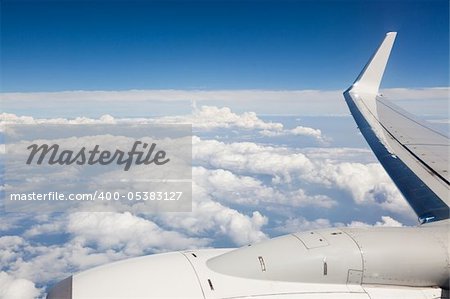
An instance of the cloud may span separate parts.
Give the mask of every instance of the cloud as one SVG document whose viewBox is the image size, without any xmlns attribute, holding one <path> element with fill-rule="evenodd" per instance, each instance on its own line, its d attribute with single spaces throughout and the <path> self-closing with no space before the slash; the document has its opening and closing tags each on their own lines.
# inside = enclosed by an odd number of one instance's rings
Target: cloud
<svg viewBox="0 0 450 299">
<path fill-rule="evenodd" d="M 133 102 L 160 101 L 180 101 L 185 100 L 190 102 L 194 100 L 198 102 L 205 101 L 226 101 L 232 99 L 238 99 L 244 101 L 254 101 L 258 100 L 263 101 L 278 99 L 295 101 L 299 100 L 306 100 L 323 99 L 334 100 L 335 94 L 342 94 L 341 90 L 328 91 L 314 90 L 260 90 L 256 89 L 228 90 L 167 90 L 135 90 L 113 91 L 85 91 L 81 90 L 54 92 L 25 92 L 27 93 L 14 92 L 2 93 L 2 96 L 5 101 L 59 101 L 67 102 L 78 101 L 91 101 L 122 102 L 125 98 Z M 396 88 L 382 89 L 383 93 L 388 94 L 395 99 L 412 99 L 439 98 L 446 97 L 449 91 L 449 87 L 434 87 L 432 88 Z"/>
<path fill-rule="evenodd" d="M 199 108 L 195 105 L 192 115 L 169 117 L 163 117 L 154 119 L 155 122 L 162 123 L 190 123 L 197 130 L 211 130 L 220 128 L 231 129 L 258 130 L 261 135 L 270 137 L 291 135 L 300 136 L 306 136 L 315 138 L 320 141 L 326 140 L 322 134 L 321 130 L 302 126 L 298 126 L 292 129 L 285 129 L 283 124 L 278 122 L 266 122 L 259 118 L 255 112 L 246 112 L 239 114 L 232 112 L 229 107 L 203 106 Z"/>
<path fill-rule="evenodd" d="M 338 163 L 331 163 L 328 161 L 317 162 L 313 171 L 301 174 L 303 178 L 311 182 L 315 182 L 327 186 L 340 188 L 350 193 L 356 204 L 377 204 L 387 210 L 399 213 L 406 213 L 412 211 L 402 196 L 387 174 L 379 163 L 371 163 L 367 164 L 346 162 Z"/>
<path fill-rule="evenodd" d="M 214 140 L 203 140 L 194 136 L 193 160 L 206 168 L 224 169 L 237 174 L 268 175 L 272 177 L 272 186 L 283 185 L 297 186 L 299 198 L 303 198 L 302 205 L 313 205 L 322 203 L 324 207 L 330 207 L 334 205 L 332 200 L 325 197 L 319 200 L 320 195 L 306 196 L 298 184 L 302 184 L 306 188 L 313 188 L 304 184 L 315 184 L 333 190 L 342 190 L 348 193 L 356 204 L 371 206 L 376 205 L 385 210 L 404 215 L 413 218 L 414 213 L 382 167 L 379 163 L 355 163 L 346 161 L 343 157 L 351 159 L 356 155 L 366 155 L 370 153 L 366 150 L 352 149 L 324 149 L 317 152 L 310 150 L 300 153 L 279 146 L 275 147 L 246 142 L 225 143 Z M 271 190 L 266 188 L 257 198 L 264 198 L 263 194 L 270 194 L 274 199 L 278 198 L 275 192 L 271 194 Z M 295 196 L 286 196 L 286 200 L 295 206 Z"/>
<path fill-rule="evenodd" d="M 8 217 L 0 217 L 0 232 L 4 231 L 3 232 L 11 230 L 19 227 L 20 225 L 20 221 L 22 220 L 23 216 L 19 214 L 20 215 L 13 214 L 9 214 Z M 4 186 L 0 186 L 0 192 L 4 190 Z"/>
<path fill-rule="evenodd" d="M 230 108 L 226 107 L 221 108 L 214 106 L 202 106 L 200 109 L 196 108 L 191 115 L 174 117 L 163 117 L 158 119 L 158 122 L 165 123 L 191 123 L 196 128 L 212 129 L 219 128 L 233 128 L 233 127 L 245 129 L 281 130 L 284 125 L 280 123 L 266 122 L 257 117 L 256 113 L 252 112 L 245 112 L 240 115 L 232 112 Z"/>
<path fill-rule="evenodd" d="M 280 146 L 276 147 L 272 146 L 262 145 L 250 142 L 240 142 L 226 143 L 214 140 L 203 140 L 195 136 L 193 138 L 193 160 L 201 165 L 216 168 L 221 168 L 240 173 L 264 174 L 273 176 L 276 179 L 280 178 L 285 182 L 290 182 L 292 174 L 300 172 L 313 170 L 314 164 L 302 153 L 294 153 L 290 150 Z"/>
<path fill-rule="evenodd" d="M 16 258 L 16 253 L 20 251 L 21 247 L 25 244 L 25 240 L 22 238 L 18 236 L 2 236 L 4 237 L 0 237 L 0 265 L 7 265 Z"/>
<path fill-rule="evenodd" d="M 207 168 L 223 169 L 237 174 L 268 175 L 272 177 L 272 184 L 277 185 L 303 181 L 303 182 L 323 185 L 329 188 L 337 187 L 350 193 L 354 201 L 359 204 L 368 203 L 379 205 L 388 210 L 401 213 L 411 211 L 402 197 L 378 163 L 351 163 L 347 162 L 350 157 L 348 153 L 355 155 L 366 155 L 368 150 L 342 148 L 336 149 L 323 149 L 305 150 L 301 152 L 280 146 L 270 146 L 249 142 L 240 142 L 226 143 L 213 140 L 204 140 L 195 136 L 192 138 L 193 146 L 192 156 L 194 163 Z M 318 138 L 322 138 L 320 130 L 304 127 L 297 127 L 291 130 L 285 130 L 281 124 L 262 121 L 253 114 L 234 114 L 229 108 L 203 107 L 198 112 L 205 126 L 236 126 L 243 129 L 252 128 L 259 128 L 267 131 L 278 132 L 290 131 L 296 133 L 313 135 Z M 330 207 L 334 205 L 333 201 L 326 196 L 315 194 L 309 195 L 307 191 L 300 188 L 296 192 L 282 193 L 270 188 L 261 188 L 257 189 L 261 194 L 246 195 L 247 199 L 256 196 L 264 201 L 264 194 L 270 194 L 275 202 L 282 196 L 298 206 L 315 204 Z M 7 114 L 3 114 L 4 118 L 13 122 L 46 122 L 45 119 L 35 119 Z M 102 118 L 108 122 L 127 121 L 106 116 Z M 76 120 L 64 120 L 83 123 L 92 121 L 83 117 Z M 73 171 L 57 177 L 77 176 L 79 172 Z M 28 190 L 33 188 L 33 182 L 28 182 Z M 187 118 L 181 117 L 173 120 L 177 122 Z M 241 203 L 246 198 L 240 196 Z M 241 177 L 240 181 L 245 181 L 245 177 Z M 195 115 L 191 119 L 197 119 Z"/>
<path fill-rule="evenodd" d="M 62 222 L 56 221 L 46 223 L 42 224 L 36 224 L 26 230 L 23 234 L 23 236 L 28 238 L 45 234 L 49 235 L 58 233 L 64 231 L 64 227 Z"/>
<path fill-rule="evenodd" d="M 325 162 L 335 164 L 343 162 L 354 162 L 366 164 L 376 161 L 376 159 L 372 152 L 369 148 L 362 148 L 340 147 L 313 147 L 309 148 L 302 148 L 298 150 L 312 160 Z"/>
<path fill-rule="evenodd" d="M 254 111 L 258 113 L 277 114 L 320 115 L 348 115 L 348 110 L 342 98 L 342 90 L 323 91 L 319 90 L 128 90 L 124 91 L 73 91 L 51 92 L 7 93 L 2 93 L 3 110 L 12 112 L 18 110 L 22 110 L 26 107 L 31 110 L 39 111 L 43 113 L 51 107 L 54 112 L 59 107 L 64 107 L 66 111 L 81 111 L 79 107 L 89 105 L 91 111 L 103 111 L 104 107 L 111 111 L 116 105 L 118 113 L 122 111 L 126 115 L 141 115 L 142 111 L 153 111 L 149 108 L 155 103 L 184 103 L 188 105 L 193 101 L 209 105 L 238 107 L 242 111 Z M 381 90 L 387 97 L 398 100 L 422 99 L 420 100 L 448 99 L 449 87 L 437 87 L 435 88 L 417 88 L 413 89 L 399 88 Z M 103 109 L 94 109 L 99 106 Z M 123 105 L 125 98 L 127 104 Z"/>
<path fill-rule="evenodd" d="M 373 224 L 366 223 L 361 221 L 352 221 L 346 224 L 339 222 L 332 223 L 329 219 L 322 218 L 318 218 L 313 220 L 309 220 L 304 217 L 289 218 L 275 228 L 276 232 L 287 233 L 293 233 L 303 231 L 316 230 L 333 227 L 395 227 L 400 227 L 404 226 L 402 223 L 396 220 L 389 216 L 381 216 L 381 219 Z"/>
<path fill-rule="evenodd" d="M 444 99 L 448 98 L 450 91 L 450 87 L 433 87 L 429 88 L 396 88 L 382 89 L 381 92 L 391 100 L 395 101 L 404 100 L 414 100 L 425 101 L 435 99 Z"/>
<path fill-rule="evenodd" d="M 179 232 L 163 229 L 150 220 L 128 213 L 108 213 L 82 213 L 64 214 L 44 220 L 28 229 L 24 236 L 6 236 L 0 237 L 0 271 L 5 271 L 9 276 L 25 279 L 41 284 L 47 284 L 57 279 L 61 279 L 75 272 L 113 261 L 145 254 L 193 248 L 205 247 L 211 241 L 207 238 L 189 237 Z M 53 234 L 65 241 L 46 245 L 32 239 L 24 239 L 32 237 L 47 237 Z"/>
<path fill-rule="evenodd" d="M 169 228 L 184 232 L 189 235 L 207 235 L 214 239 L 221 239 L 228 238 L 234 244 L 238 246 L 261 241 L 269 237 L 262 231 L 262 227 L 268 223 L 268 218 L 264 216 L 258 211 L 253 211 L 249 216 L 234 209 L 226 206 L 215 199 L 214 195 L 209 192 L 207 187 L 200 184 L 194 179 L 192 194 L 193 199 L 192 206 L 192 212 L 176 213 L 163 213 L 156 215 L 156 220 L 162 223 Z"/>
<path fill-rule="evenodd" d="M 19 236 L 5 236 L 0 238 L 0 269 L 12 276 L 42 284 L 47 284 L 57 279 L 61 279 L 75 272 L 113 261 L 129 257 L 158 252 L 207 247 L 211 244 L 213 237 L 221 239 L 228 237 L 234 244 L 241 245 L 268 239 L 261 229 L 269 220 L 258 212 L 253 212 L 248 216 L 214 201 L 206 191 L 199 187 L 194 187 L 194 198 L 193 213 L 166 213 L 145 216 L 134 215 L 128 212 L 106 212 L 102 213 L 82 212 L 49 217 L 38 216 L 34 219 L 35 223 L 23 233 L 23 237 Z M 58 236 L 66 242 L 52 245 L 45 245 L 33 240 L 39 240 L 52 235 Z"/>
<path fill-rule="evenodd" d="M 80 270 L 133 256 L 165 251 L 214 246 L 239 246 L 266 240 L 273 232 L 282 233 L 336 226 L 388 226 L 398 226 L 403 224 L 384 213 L 388 211 L 404 216 L 412 212 L 383 169 L 375 160 L 369 149 L 361 148 L 300 148 L 294 148 L 278 144 L 269 145 L 255 142 L 225 142 L 194 136 L 192 153 L 193 157 L 193 195 L 192 212 L 180 213 L 139 214 L 117 210 L 106 213 L 82 213 L 55 215 L 42 215 L 22 222 L 19 218 L 11 222 L 0 220 L 0 228 L 5 232 L 20 228 L 19 232 L 14 231 L 15 236 L 5 236 L 0 239 L 0 279 L 9 283 L 0 282 L 0 288 L 4 293 L 16 289 L 11 281 L 20 280 L 28 281 L 35 290 L 33 283 L 45 285 Z M 150 118 L 128 119 L 106 115 L 99 118 L 80 117 L 75 119 L 61 118 L 49 119 L 20 116 L 5 113 L 0 116 L 2 123 L 113 123 L 117 124 L 129 122 L 146 123 L 172 119 L 174 123 L 192 120 L 200 133 L 219 129 L 234 130 L 239 133 L 251 130 L 269 137 L 303 135 L 319 140 L 325 137 L 320 129 L 301 126 L 291 129 L 278 122 L 267 121 L 252 112 L 239 112 L 226 108 L 203 106 L 190 115 L 167 118 Z M 373 224 L 349 219 L 344 223 L 333 222 L 331 214 L 310 215 L 310 210 L 329 211 L 333 208 L 341 208 L 339 197 L 344 192 L 354 203 L 347 208 L 371 207 L 380 219 Z M 310 91 L 296 95 L 312 98 L 326 95 L 320 92 Z M 262 94 L 248 92 L 253 98 L 247 103 L 256 103 Z M 283 95 L 285 103 L 293 102 L 292 93 Z M 105 96 L 104 103 L 111 103 L 105 94 L 95 93 L 92 97 Z M 136 92 L 136 97 L 143 96 L 139 101 L 146 102 L 145 94 Z M 276 92 L 263 95 L 267 97 L 282 95 Z M 225 100 L 216 94 L 215 103 Z M 69 96 L 88 96 L 81 92 Z M 336 92 L 325 96 L 342 96 Z M 121 93 L 116 97 L 123 97 L 127 93 Z M 201 93 L 206 97 L 214 94 Z M 66 174 L 76 176 L 76 172 Z M 205 98 L 199 102 L 210 101 Z"/>
<path fill-rule="evenodd" d="M 271 137 L 278 136 L 294 135 L 295 136 L 307 136 L 315 138 L 320 141 L 324 142 L 330 138 L 324 138 L 320 129 L 316 129 L 308 127 L 300 126 L 298 126 L 292 129 L 276 130 L 271 130 L 265 129 L 259 133 L 263 135 Z"/>
<path fill-rule="evenodd" d="M 338 203 L 325 195 L 310 195 L 300 188 L 295 188 L 295 190 L 284 190 L 264 185 L 261 181 L 250 176 L 237 175 L 228 170 L 220 169 L 209 170 L 202 167 L 193 167 L 193 178 L 195 182 L 204 188 L 217 200 L 221 202 L 257 207 L 263 205 L 265 210 L 271 206 L 278 206 L 283 205 L 291 207 L 298 207 L 315 206 L 325 208 L 331 208 Z"/>
<path fill-rule="evenodd" d="M 5 272 L 1 271 L 0 274 L 0 298 L 5 299 L 32 299 L 37 297 L 41 295 L 41 291 L 35 287 L 34 283 L 28 280 L 20 278 L 16 278 L 9 274 Z"/>
<path fill-rule="evenodd" d="M 101 116 L 97 119 L 90 118 L 86 117 L 77 117 L 73 119 L 61 118 L 36 118 L 29 116 L 20 116 L 15 114 L 9 113 L 0 113 L 0 121 L 2 125 L 15 124 L 69 124 L 73 125 L 78 124 L 115 124 L 116 120 L 111 115 L 107 114 Z"/>
<path fill-rule="evenodd" d="M 348 192 L 356 204 L 376 204 L 387 210 L 399 213 L 409 213 L 411 210 L 380 164 L 376 163 L 367 163 L 369 164 L 345 162 L 327 158 L 345 150 L 341 149 L 335 151 L 331 149 L 324 151 L 309 156 L 308 151 L 304 154 L 279 146 L 275 147 L 247 142 L 226 143 L 213 140 L 203 140 L 194 136 L 193 141 L 193 158 L 195 162 L 205 167 L 218 168 L 241 174 L 262 174 L 272 176 L 272 184 L 292 184 L 296 181 L 318 184 L 330 188 L 337 188 Z"/>
<path fill-rule="evenodd" d="M 150 251 L 154 252 L 163 251 L 170 251 L 203 247 L 209 243 L 208 239 L 194 238 L 187 237 L 175 231 L 167 231 L 162 229 L 152 221 L 133 215 L 130 212 L 120 213 L 102 212 L 104 213 L 75 213 L 70 215 L 67 227 L 67 232 L 71 234 L 76 242 L 84 246 L 95 246 L 98 250 L 102 251 L 110 249 L 121 252 L 126 255 L 131 256 L 141 255 Z"/>
<path fill-rule="evenodd" d="M 282 233 L 293 233 L 303 231 L 314 230 L 331 227 L 332 223 L 328 219 L 320 218 L 310 221 L 303 217 L 299 217 L 295 218 L 290 218 L 286 219 L 282 225 L 277 226 L 275 230 Z"/>
<path fill-rule="evenodd" d="M 257 116 L 255 112 L 245 112 L 241 114 L 233 113 L 229 107 L 203 106 L 200 108 L 195 108 L 192 114 L 181 116 L 146 118 L 115 118 L 109 114 L 103 115 L 98 118 L 77 117 L 73 119 L 61 118 L 36 118 L 29 116 L 20 116 L 9 113 L 4 113 L 0 114 L 0 123 L 4 126 L 10 124 L 68 124 L 72 125 L 101 124 L 179 124 L 191 124 L 196 131 L 206 130 L 207 131 L 220 128 L 229 129 L 258 130 L 261 135 L 270 137 L 291 135 L 311 137 L 323 142 L 325 138 L 322 134 L 321 130 L 302 126 L 298 126 L 292 129 L 285 129 L 282 123 L 268 121 L 264 121 Z"/>
<path fill-rule="evenodd" d="M 32 281 L 37 284 L 45 284 L 68 276 L 74 272 L 126 257 L 124 254 L 110 250 L 102 252 L 98 252 L 89 247 L 84 247 L 72 240 L 68 240 L 67 242 L 53 245 L 44 245 L 34 241 L 15 236 L 16 239 L 13 247 L 0 240 L 0 253 L 9 255 L 7 264 L 2 262 L 1 266 L 2 270 L 15 277 Z"/>
<path fill-rule="evenodd" d="M 358 221 L 353 221 L 346 226 L 353 227 L 401 227 L 404 225 L 403 224 L 389 216 L 382 216 L 380 221 L 378 221 L 374 224 L 372 225 L 364 222 Z"/>
</svg>

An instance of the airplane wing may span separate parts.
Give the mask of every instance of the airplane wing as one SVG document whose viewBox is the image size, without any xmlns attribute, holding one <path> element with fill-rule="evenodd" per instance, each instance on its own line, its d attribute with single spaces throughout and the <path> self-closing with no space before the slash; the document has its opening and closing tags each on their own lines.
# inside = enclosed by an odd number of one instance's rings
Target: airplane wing
<svg viewBox="0 0 450 299">
<path fill-rule="evenodd" d="M 361 132 L 380 162 L 418 216 L 421 223 L 443 220 L 449 218 L 450 191 L 449 182 L 449 137 L 433 128 L 425 121 L 419 119 L 386 99 L 378 93 L 383 74 L 396 36 L 396 32 L 389 32 L 383 42 L 351 87 L 344 92 L 344 97 L 351 112 Z"/>
</svg>

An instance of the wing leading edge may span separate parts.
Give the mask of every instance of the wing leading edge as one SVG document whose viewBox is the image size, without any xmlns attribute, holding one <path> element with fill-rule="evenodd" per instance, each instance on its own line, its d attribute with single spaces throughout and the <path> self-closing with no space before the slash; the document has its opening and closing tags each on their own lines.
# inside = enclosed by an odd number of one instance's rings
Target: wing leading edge
<svg viewBox="0 0 450 299">
<path fill-rule="evenodd" d="M 351 87 L 344 92 L 344 97 L 351 112 L 361 132 L 380 162 L 418 216 L 421 223 L 443 220 L 449 218 L 450 191 L 449 178 L 449 137 L 435 130 L 426 122 L 417 118 L 384 98 L 378 94 L 380 83 L 396 36 L 396 32 L 389 32 L 383 42 Z"/>
</svg>

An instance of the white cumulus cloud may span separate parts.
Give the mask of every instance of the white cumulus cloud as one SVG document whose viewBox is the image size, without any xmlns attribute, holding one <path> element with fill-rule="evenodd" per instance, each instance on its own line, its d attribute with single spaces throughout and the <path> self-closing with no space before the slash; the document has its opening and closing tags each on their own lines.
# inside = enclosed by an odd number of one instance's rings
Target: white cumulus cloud
<svg viewBox="0 0 450 299">
<path fill-rule="evenodd" d="M 1 271 L 0 274 L 0 299 L 32 299 L 36 298 L 41 295 L 41 290 L 35 287 L 34 283 L 28 280 L 20 278 L 16 278 L 9 274 L 5 272 Z"/>
</svg>

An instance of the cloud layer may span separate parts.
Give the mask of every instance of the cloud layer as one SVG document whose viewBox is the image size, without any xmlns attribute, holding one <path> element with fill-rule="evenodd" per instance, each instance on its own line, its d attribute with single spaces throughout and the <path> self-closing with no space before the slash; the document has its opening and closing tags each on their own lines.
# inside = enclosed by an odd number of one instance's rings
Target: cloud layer
<svg viewBox="0 0 450 299">
<path fill-rule="evenodd" d="M 151 115 L 163 110 L 166 115 L 171 112 L 177 114 L 182 111 L 187 112 L 192 101 L 205 105 L 235 107 L 242 111 L 252 111 L 262 114 L 331 115 L 348 115 L 348 110 L 344 102 L 342 95 L 343 90 L 324 91 L 318 90 L 216 90 L 212 91 L 206 90 L 127 90 L 123 91 L 73 91 L 51 92 L 11 93 L 2 93 L 2 103 L 5 111 L 16 112 L 25 111 L 38 113 L 42 115 L 53 115 L 57 113 L 67 115 L 74 112 L 86 113 L 85 109 L 79 107 L 90 107 L 90 111 L 97 117 L 101 115 L 103 111 L 108 111 L 130 115 L 142 115 L 142 111 L 148 111 Z M 383 94 L 394 101 L 415 101 L 419 99 L 423 101 L 442 101 L 441 109 L 448 108 L 447 100 L 449 92 L 449 87 L 437 87 L 435 88 L 417 88 L 413 89 L 399 88 L 386 89 L 382 90 Z M 409 106 L 414 105 L 410 102 Z"/>
<path fill-rule="evenodd" d="M 240 246 L 265 240 L 271 237 L 300 230 L 318 229 L 331 226 L 399 226 L 404 224 L 395 218 L 413 219 L 413 214 L 387 175 L 367 148 L 334 147 L 332 139 L 328 139 L 321 129 L 298 122 L 288 125 L 281 120 L 266 120 L 251 112 L 237 113 L 226 107 L 204 106 L 195 109 L 192 115 L 152 118 L 119 118 L 106 115 L 99 118 L 82 117 L 45 119 L 3 113 L 0 117 L 3 126 L 13 123 L 94 123 L 179 123 L 188 122 L 194 125 L 195 134 L 192 138 L 193 177 L 192 192 L 193 197 L 192 212 L 147 214 L 136 212 L 125 212 L 119 209 L 104 213 L 42 214 L 38 215 L 4 214 L 0 219 L 0 298 L 31 298 L 45 294 L 46 286 L 75 272 L 108 262 L 139 255 L 193 248 L 220 246 Z M 371 220 L 361 219 L 358 210 L 371 210 Z M 223 137 L 232 133 L 234 137 L 230 139 Z M 301 145 L 308 140 L 308 147 Z"/>
</svg>

